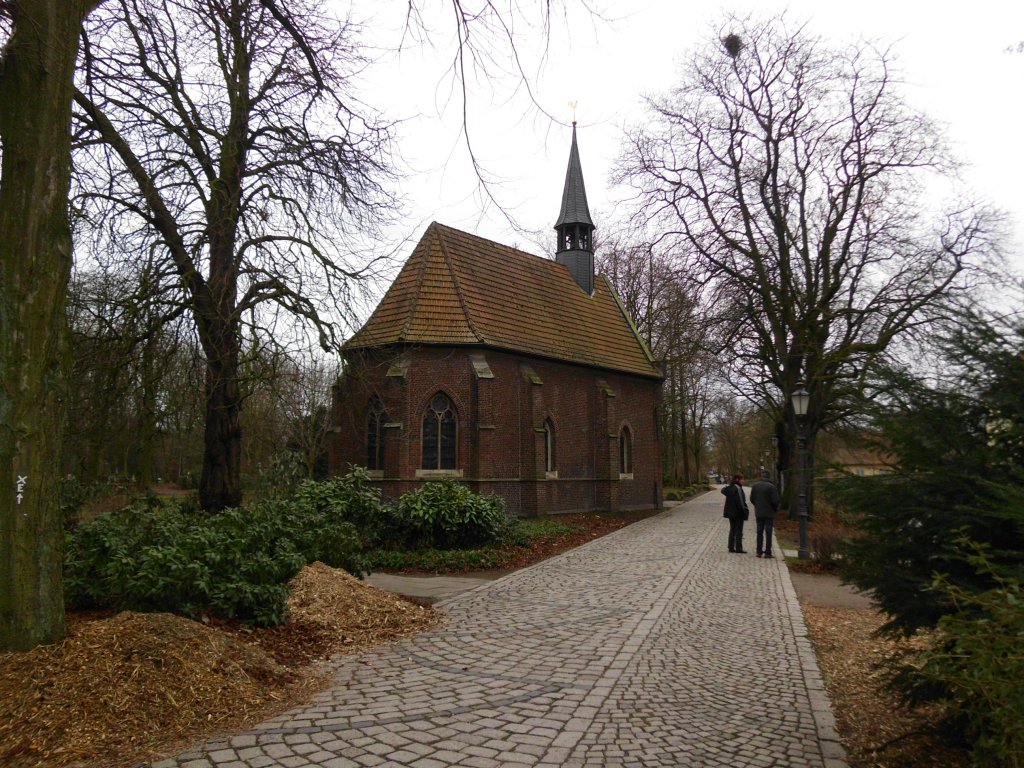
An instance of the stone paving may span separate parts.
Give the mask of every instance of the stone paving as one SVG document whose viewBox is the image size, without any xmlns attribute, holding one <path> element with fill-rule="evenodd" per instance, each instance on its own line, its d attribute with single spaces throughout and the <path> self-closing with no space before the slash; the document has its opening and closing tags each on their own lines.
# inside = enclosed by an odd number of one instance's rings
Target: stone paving
<svg viewBox="0 0 1024 768">
<path fill-rule="evenodd" d="M 359 768 L 363 766 L 408 766 L 418 768 L 529 766 L 536 768 L 599 766 L 693 766 L 843 768 L 846 762 L 788 571 L 781 559 L 765 560 L 726 552 L 727 528 L 720 494 L 712 492 L 581 547 L 438 604 L 449 616 L 441 628 L 337 662 L 334 686 L 309 703 L 242 734 L 231 736 L 157 763 L 151 768 Z M 748 525 L 747 544 L 752 551 L 752 525 Z"/>
</svg>

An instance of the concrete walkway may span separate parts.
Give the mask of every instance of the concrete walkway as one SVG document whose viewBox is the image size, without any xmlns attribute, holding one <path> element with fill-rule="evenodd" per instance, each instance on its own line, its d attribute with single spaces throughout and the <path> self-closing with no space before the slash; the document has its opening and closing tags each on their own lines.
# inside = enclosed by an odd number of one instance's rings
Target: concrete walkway
<svg viewBox="0 0 1024 768">
<path fill-rule="evenodd" d="M 727 528 L 720 493 L 712 492 L 564 554 L 440 602 L 449 618 L 441 628 L 337 662 L 334 687 L 310 703 L 251 730 L 154 764 L 153 768 L 217 768 L 405 766 L 420 768 L 527 766 L 550 768 L 557 766 L 766 766 L 842 768 L 846 763 L 794 590 L 785 563 L 726 552 Z"/>
</svg>

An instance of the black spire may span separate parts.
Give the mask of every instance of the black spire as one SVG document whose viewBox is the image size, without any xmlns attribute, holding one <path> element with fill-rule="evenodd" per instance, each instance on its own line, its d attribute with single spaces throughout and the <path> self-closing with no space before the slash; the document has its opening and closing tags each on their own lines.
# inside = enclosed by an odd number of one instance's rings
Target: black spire
<svg viewBox="0 0 1024 768">
<path fill-rule="evenodd" d="M 555 227 L 557 235 L 556 250 L 556 261 L 566 266 L 578 284 L 589 293 L 593 293 L 594 281 L 593 252 L 593 235 L 595 226 L 591 218 L 587 201 L 576 136 L 576 122 L 573 121 L 572 140 L 560 211 Z"/>
</svg>

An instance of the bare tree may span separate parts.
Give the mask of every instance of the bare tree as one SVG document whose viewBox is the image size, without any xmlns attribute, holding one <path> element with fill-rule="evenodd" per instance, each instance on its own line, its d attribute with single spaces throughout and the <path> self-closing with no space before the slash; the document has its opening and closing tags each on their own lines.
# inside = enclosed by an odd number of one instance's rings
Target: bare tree
<svg viewBox="0 0 1024 768">
<path fill-rule="evenodd" d="M 307 478 L 314 479 L 318 473 L 326 470 L 327 444 L 328 431 L 332 427 L 329 417 L 331 402 L 331 385 L 336 382 L 340 373 L 339 366 L 314 355 L 306 355 L 290 361 L 289 371 L 283 378 L 279 399 L 281 409 L 288 422 L 288 446 L 302 458 Z"/>
<path fill-rule="evenodd" d="M 132 239 L 166 265 L 162 291 L 192 318 L 205 356 L 206 434 L 200 493 L 201 506 L 212 511 L 241 503 L 241 452 L 239 362 L 244 326 L 255 328 L 268 320 L 265 305 L 272 304 L 310 325 L 327 348 L 338 336 L 333 314 L 350 306 L 353 285 L 371 266 L 347 256 L 356 248 L 355 232 L 369 237 L 395 206 L 384 185 L 391 176 L 388 159 L 390 128 L 352 94 L 349 74 L 363 65 L 353 27 L 324 17 L 312 2 L 289 3 L 286 9 L 265 0 L 122 0 L 110 4 L 91 19 L 83 76 L 75 97 L 83 147 L 80 165 L 90 184 L 81 186 L 77 204 L 118 237 Z"/>
<path fill-rule="evenodd" d="M 281 310 L 313 330 L 326 350 L 339 340 L 338 312 L 351 318 L 352 291 L 376 265 L 361 248 L 396 209 L 390 190 L 392 127 L 358 98 L 351 77 L 367 63 L 353 22 L 330 19 L 313 0 L 283 4 L 267 0 L 114 0 L 90 22 L 83 75 L 76 96 L 83 148 L 82 171 L 89 176 L 77 201 L 90 218 L 102 221 L 115 238 L 134 238 L 140 248 L 153 248 L 170 267 L 165 288 L 194 321 L 206 360 L 207 433 L 199 501 L 208 511 L 240 503 L 241 393 L 238 379 L 240 340 L 245 332 L 264 335 Z M 512 47 L 512 25 L 500 9 L 487 3 L 478 14 L 454 2 L 457 43 L 453 67 L 456 80 L 465 87 L 468 62 L 485 67 L 495 61 L 482 41 L 497 38 Z M 409 2 L 410 29 L 421 29 L 419 3 Z"/>
<path fill-rule="evenodd" d="M 802 378 L 810 392 L 809 441 L 862 393 L 873 364 L 900 338 L 932 320 L 941 305 L 966 289 L 972 257 L 990 253 L 993 221 L 985 212 L 966 204 L 945 214 L 936 228 L 922 215 L 923 182 L 931 172 L 953 172 L 934 124 L 901 101 L 891 74 L 889 53 L 866 45 L 838 51 L 801 29 L 789 30 L 783 18 L 762 22 L 728 16 L 712 43 L 689 60 L 678 88 L 666 96 L 648 99 L 649 124 L 632 132 L 620 162 L 619 178 L 634 185 L 641 205 L 638 218 L 660 233 L 662 243 L 679 245 L 696 277 L 708 284 L 734 365 L 729 377 L 738 390 L 777 421 L 781 459 L 787 462 L 794 426 L 790 396 Z"/>
<path fill-rule="evenodd" d="M 386 124 L 361 122 L 344 95 L 345 70 L 339 72 L 330 34 L 306 38 L 324 19 L 306 14 L 310 6 L 262 1 L 206 4 L 208 12 L 183 25 L 160 25 L 155 15 L 119 24 L 127 8 L 159 9 L 161 4 L 124 2 L 90 29 L 85 58 L 97 67 L 75 96 L 89 137 L 108 141 L 106 155 L 94 146 L 97 177 L 108 181 L 93 203 L 106 194 L 119 225 L 109 228 L 113 238 L 136 236 L 147 227 L 157 234 L 139 246 L 162 248 L 177 277 L 167 288 L 192 315 L 207 353 L 207 403 L 214 426 L 207 430 L 206 504 L 212 508 L 238 498 L 234 481 L 238 441 L 235 342 L 243 305 L 265 297 L 307 318 L 328 339 L 330 325 L 314 321 L 307 280 L 282 281 L 251 253 L 288 261 L 305 256 L 325 267 L 324 248 L 298 233 L 309 214 L 306 203 L 326 201 L 313 218 L 361 212 L 360 225 L 370 230 L 378 204 L 391 202 L 377 182 L 386 172 Z M 11 481 L 0 502 L 0 648 L 28 648 L 64 634 L 57 482 L 63 431 L 64 362 L 67 344 L 64 305 L 72 252 L 68 212 L 71 104 L 82 23 L 103 0 L 0 0 L 0 378 L 0 473 Z M 490 30 L 514 50 L 511 23 L 501 23 L 499 9 L 488 1 L 486 14 L 473 13 L 454 0 L 460 65 L 485 61 L 474 54 L 507 50 L 474 33 L 478 16 L 492 20 Z M 270 112 L 285 113 L 290 105 L 300 119 L 283 126 L 263 123 L 239 132 L 260 100 Z M 347 270 L 332 265 L 322 272 L 325 296 L 348 285 Z M 341 167 L 362 153 L 371 160 L 334 189 Z M 257 165 L 274 181 L 287 177 L 286 187 L 244 183 Z M 166 2 L 179 20 L 203 4 Z M 312 136 L 314 147 L 289 155 L 285 148 Z M 162 128 L 140 143 L 146 117 Z M 131 92 L 149 76 L 155 84 L 153 92 Z M 419 19 L 421 2 L 408 0 L 410 19 Z M 204 231 L 199 212 L 204 209 L 217 224 Z M 220 60 L 209 69 L 204 54 L 213 49 Z M 218 70 L 229 78 L 219 84 L 205 76 Z M 159 41 L 171 43 L 167 50 L 146 47 Z M 553 3 L 538 3 L 546 20 Z M 339 141 L 349 154 L 330 154 Z M 341 116 L 340 136 L 329 133 Z M 322 198 L 325 183 L 335 194 Z M 234 264 L 245 256 L 247 271 Z"/>
<path fill-rule="evenodd" d="M 160 448 L 161 437 L 168 433 L 169 410 L 171 402 L 181 406 L 181 397 L 171 390 L 182 385 L 194 388 L 200 377 L 183 384 L 177 377 L 176 358 L 184 353 L 186 359 L 191 357 L 192 340 L 180 317 L 168 321 L 168 307 L 162 304 L 160 294 L 155 290 L 154 261 L 145 257 L 116 271 L 97 269 L 76 272 L 68 290 L 68 311 L 72 342 L 70 353 L 74 386 L 68 393 L 68 423 L 64 467 L 87 483 L 112 475 L 132 478 L 142 487 L 149 487 L 158 473 L 166 477 L 172 464 Z"/>
<path fill-rule="evenodd" d="M 700 286 L 688 278 L 675 254 L 651 244 L 637 241 L 635 234 L 614 235 L 602 243 L 599 267 L 602 274 L 611 280 L 627 312 L 636 324 L 638 331 L 662 365 L 665 377 L 662 395 L 661 418 L 664 477 L 670 485 L 686 485 L 699 479 L 708 442 L 708 421 L 718 397 L 720 365 L 715 354 L 712 326 L 706 320 L 700 298 Z"/>
<path fill-rule="evenodd" d="M 245 455 L 248 470 L 265 470 L 284 452 L 292 453 L 301 462 L 302 478 L 321 479 L 326 474 L 327 436 L 331 426 L 329 418 L 331 385 L 337 381 L 339 370 L 318 350 L 282 350 L 265 347 L 254 347 L 246 352 L 244 393 L 246 401 L 243 423 L 247 436 Z"/>
</svg>

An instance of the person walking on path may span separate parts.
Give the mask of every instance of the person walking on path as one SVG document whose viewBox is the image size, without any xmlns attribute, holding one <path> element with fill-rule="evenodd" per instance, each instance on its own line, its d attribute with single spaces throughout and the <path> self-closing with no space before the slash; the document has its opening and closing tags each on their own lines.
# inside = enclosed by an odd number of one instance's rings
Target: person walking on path
<svg viewBox="0 0 1024 768">
<path fill-rule="evenodd" d="M 770 476 L 767 471 L 763 471 L 760 480 L 751 487 L 750 500 L 754 507 L 756 522 L 756 557 L 774 558 L 772 550 L 774 518 L 779 508 L 780 498 L 776 486 L 770 482 Z"/>
<path fill-rule="evenodd" d="M 749 510 L 744 492 L 742 487 L 743 475 L 735 473 L 730 484 L 722 488 L 721 492 L 726 498 L 723 516 L 729 519 L 730 523 L 728 552 L 745 553 L 742 543 L 743 527 L 744 523 L 749 517 Z"/>
</svg>

